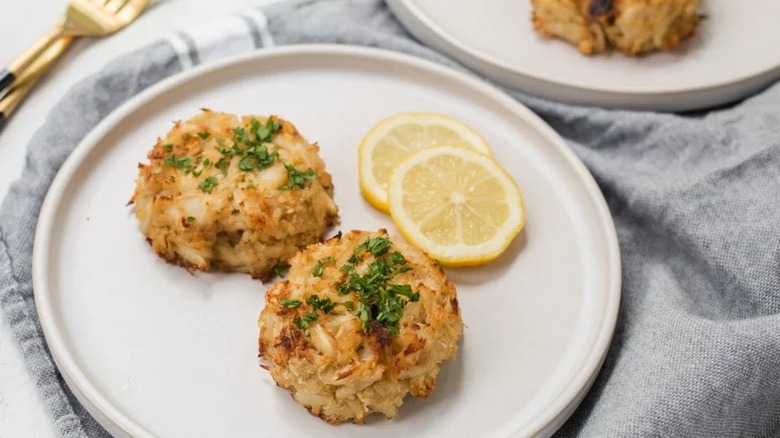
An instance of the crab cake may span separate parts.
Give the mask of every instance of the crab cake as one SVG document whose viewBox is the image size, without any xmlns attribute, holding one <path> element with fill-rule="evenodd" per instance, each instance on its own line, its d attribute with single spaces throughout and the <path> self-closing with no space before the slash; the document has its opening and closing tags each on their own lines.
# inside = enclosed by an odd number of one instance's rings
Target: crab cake
<svg viewBox="0 0 780 438">
<path fill-rule="evenodd" d="M 584 54 L 602 53 L 612 47 L 630 55 L 637 55 L 657 50 L 670 50 L 686 39 L 693 35 L 700 18 L 698 11 L 700 0 L 531 0 L 534 8 L 533 21 L 535 30 L 545 36 L 554 36 L 571 42 Z"/>
<path fill-rule="evenodd" d="M 441 267 L 420 250 L 388 236 L 385 230 L 374 232 L 354 231 L 308 247 L 291 258 L 288 279 L 274 284 L 266 293 L 266 304 L 259 317 L 260 354 L 269 364 L 264 366 L 279 386 L 290 391 L 294 399 L 315 415 L 330 423 L 351 422 L 362 423 L 369 414 L 377 411 L 391 420 L 407 393 L 424 398 L 432 393 L 442 361 L 455 358 L 463 327 L 454 284 L 447 279 Z"/>
<path fill-rule="evenodd" d="M 247 116 L 240 119 L 234 115 L 203 110 L 200 114 L 184 122 L 176 122 L 165 138 L 159 139 L 148 155 L 149 164 L 139 164 L 139 174 L 132 200 L 141 230 L 156 253 L 169 262 L 204 271 L 215 270 L 250 273 L 255 278 L 269 279 L 274 267 L 302 247 L 320 241 L 327 230 L 337 221 L 338 209 L 333 199 L 333 183 L 318 152 L 319 148 L 305 140 L 291 123 L 276 117 Z"/>
</svg>

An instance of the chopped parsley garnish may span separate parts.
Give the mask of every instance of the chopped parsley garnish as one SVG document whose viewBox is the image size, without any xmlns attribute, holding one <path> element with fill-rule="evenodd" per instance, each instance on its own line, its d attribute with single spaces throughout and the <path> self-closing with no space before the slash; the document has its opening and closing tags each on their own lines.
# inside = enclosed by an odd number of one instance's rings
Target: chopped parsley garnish
<svg viewBox="0 0 780 438">
<path fill-rule="evenodd" d="M 201 132 L 197 133 L 198 137 L 199 137 L 204 140 L 208 138 L 210 135 L 210 133 L 205 131 L 203 132 Z"/>
<path fill-rule="evenodd" d="M 303 316 L 299 316 L 294 318 L 293 322 L 296 327 L 300 330 L 305 330 L 309 328 L 310 324 L 318 319 L 318 316 L 315 311 L 311 311 Z"/>
<path fill-rule="evenodd" d="M 280 277 L 284 275 L 290 267 L 290 265 L 286 263 L 282 262 L 277 262 L 272 269 L 273 274 L 276 276 Z"/>
<path fill-rule="evenodd" d="M 330 313 L 339 303 L 334 302 L 328 297 L 321 298 L 317 295 L 313 294 L 306 299 L 306 303 L 313 309 L 302 316 L 298 316 L 294 318 L 293 323 L 299 330 L 304 331 L 310 327 L 311 323 L 317 320 L 319 316 L 318 312 L 325 314 Z M 286 307 L 291 308 L 296 308 L 302 303 L 297 300 L 281 300 L 280 303 Z M 294 301 L 294 304 L 287 305 L 284 301 Z M 352 304 L 350 301 L 350 307 L 347 309 L 351 309 Z"/>
<path fill-rule="evenodd" d="M 221 158 L 216 162 L 215 167 L 221 171 L 223 175 L 227 174 L 228 167 L 228 163 L 226 162 L 225 157 Z"/>
<path fill-rule="evenodd" d="M 298 171 L 293 165 L 285 164 L 285 166 L 287 173 L 288 182 L 278 188 L 281 190 L 292 190 L 296 188 L 302 189 L 305 188 L 306 181 L 313 180 L 316 176 L 314 170 L 310 168 L 305 172 Z"/>
<path fill-rule="evenodd" d="M 164 144 L 163 147 L 166 152 L 172 152 L 174 145 L 170 143 L 166 143 L 168 144 Z"/>
<path fill-rule="evenodd" d="M 313 309 L 304 315 L 296 317 L 293 322 L 298 329 L 305 330 L 318 318 L 320 313 L 327 314 L 340 304 L 360 320 L 364 332 L 375 330 L 385 330 L 390 334 L 399 334 L 398 323 L 402 317 L 406 303 L 419 301 L 420 295 L 407 284 L 398 284 L 391 282 L 397 274 L 410 270 L 405 257 L 399 251 L 392 251 L 392 241 L 386 237 L 381 236 L 368 238 L 354 249 L 353 256 L 362 261 L 361 255 L 370 254 L 375 259 L 358 270 L 350 260 L 339 268 L 347 274 L 347 279 L 334 285 L 337 291 L 342 296 L 353 293 L 357 296 L 358 301 L 347 300 L 342 303 L 335 302 L 326 296 L 322 298 L 315 294 L 308 297 L 305 302 Z M 326 264 L 335 262 L 333 257 L 328 256 L 317 261 L 312 270 L 313 277 L 322 277 Z"/>
<path fill-rule="evenodd" d="M 337 303 L 332 302 L 332 301 L 329 297 L 325 297 L 320 299 L 318 295 L 314 294 L 308 297 L 306 301 L 315 311 L 318 310 L 325 314 L 329 313 L 331 311 L 336 307 Z"/>
<path fill-rule="evenodd" d="M 269 153 L 267 146 L 263 143 L 258 145 L 254 145 L 245 150 L 241 153 L 242 157 L 239 162 L 239 169 L 243 171 L 250 171 L 256 169 L 261 169 L 270 166 L 278 156 L 278 152 L 276 151 Z"/>
<path fill-rule="evenodd" d="M 361 251 L 366 251 L 371 253 L 376 257 L 384 255 L 391 248 L 392 244 L 389 238 L 385 237 L 377 237 L 373 238 L 369 237 L 365 242 L 357 247 L 354 252 L 358 253 Z"/>
<path fill-rule="evenodd" d="M 373 238 L 369 237 L 365 242 L 356 247 L 352 255 L 348 261 L 350 263 L 359 263 L 362 259 L 360 255 L 361 252 L 369 252 L 376 257 L 379 257 L 385 254 L 391 248 L 392 244 L 389 238 L 385 237 L 377 237 Z M 398 253 L 402 259 L 402 263 L 406 263 L 402 255 Z"/>
<path fill-rule="evenodd" d="M 327 256 L 317 261 L 317 262 L 312 270 L 312 275 L 315 277 L 321 277 L 323 273 L 324 269 L 324 264 L 331 263 L 333 263 L 334 260 L 332 256 Z"/>
<path fill-rule="evenodd" d="M 188 133 L 185 133 L 182 137 L 183 142 L 187 142 L 190 141 L 191 137 L 192 136 Z"/>
<path fill-rule="evenodd" d="M 312 276 L 317 277 L 321 277 L 323 273 L 323 265 L 321 260 L 317 262 L 312 270 Z"/>
<path fill-rule="evenodd" d="M 203 191 L 209 193 L 211 193 L 216 186 L 217 184 L 217 179 L 214 177 L 207 177 L 206 179 L 199 184 L 199 188 Z"/>
<path fill-rule="evenodd" d="M 201 164 L 202 167 L 198 170 L 191 169 L 185 172 L 187 173 L 191 173 L 193 176 L 198 177 L 209 167 L 210 167 L 212 163 L 211 162 L 207 157 Z"/>
<path fill-rule="evenodd" d="M 245 189 L 250 190 L 255 188 L 256 187 L 252 184 L 248 184 L 245 188 Z"/>
<path fill-rule="evenodd" d="M 361 321 L 363 330 L 367 332 L 371 330 L 373 321 L 380 323 L 390 334 L 398 334 L 398 322 L 403 315 L 403 308 L 407 302 L 414 302 L 419 300 L 419 294 L 413 291 L 411 286 L 391 283 L 392 279 L 395 275 L 410 270 L 402 253 L 395 251 L 387 255 L 393 245 L 390 239 L 385 237 L 369 238 L 355 249 L 348 263 L 342 266 L 341 270 L 348 274 L 347 280 L 336 285 L 339 294 L 344 295 L 354 292 L 358 294 L 359 302 L 358 310 L 353 314 Z M 360 253 L 371 253 L 376 260 L 367 264 L 365 273 L 361 275 L 352 264 L 362 260 Z"/>
<path fill-rule="evenodd" d="M 285 307 L 291 309 L 296 308 L 300 306 L 302 302 L 300 300 L 296 300 L 282 299 L 281 301 L 280 299 L 280 304 Z"/>
<path fill-rule="evenodd" d="M 250 135 L 245 127 L 239 127 L 232 130 L 234 143 L 231 148 L 217 147 L 218 151 L 226 157 L 229 163 L 233 156 L 239 157 L 239 169 L 243 171 L 251 171 L 257 169 L 262 169 L 271 166 L 279 155 L 277 151 L 269 151 L 268 146 L 273 137 L 281 128 L 278 122 L 272 117 L 267 120 L 265 125 L 253 118 L 250 122 Z"/>
<path fill-rule="evenodd" d="M 247 141 L 246 136 L 246 132 L 244 128 L 242 127 L 237 127 L 239 128 L 234 128 L 232 131 L 234 135 L 236 142 L 245 142 Z"/>
<path fill-rule="evenodd" d="M 177 157 L 173 154 L 171 154 L 164 160 L 164 166 L 175 167 L 179 169 L 185 170 L 185 172 L 189 172 L 192 168 L 191 159 L 190 157 Z"/>
<path fill-rule="evenodd" d="M 270 141 L 274 135 L 281 130 L 281 126 L 278 122 L 274 117 L 269 117 L 267 120 L 265 125 L 262 125 L 258 120 L 253 118 L 250 122 L 251 129 L 255 137 L 259 141 Z"/>
<path fill-rule="evenodd" d="M 186 217 L 187 222 L 193 222 L 197 219 L 195 217 L 191 216 L 187 216 L 187 219 Z"/>
</svg>

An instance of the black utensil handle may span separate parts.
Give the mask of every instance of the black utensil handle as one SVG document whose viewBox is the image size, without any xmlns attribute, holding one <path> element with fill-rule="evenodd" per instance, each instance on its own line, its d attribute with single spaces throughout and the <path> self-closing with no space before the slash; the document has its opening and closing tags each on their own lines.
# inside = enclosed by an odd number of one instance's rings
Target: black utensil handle
<svg viewBox="0 0 780 438">
<path fill-rule="evenodd" d="M 1 131 L 4 126 L 6 118 L 4 114 L 1 111 L 0 114 L 0 129 Z"/>
<path fill-rule="evenodd" d="M 11 72 L 6 69 L 2 69 L 0 72 L 0 93 L 12 84 L 11 83 L 15 80 L 15 75 Z"/>
</svg>

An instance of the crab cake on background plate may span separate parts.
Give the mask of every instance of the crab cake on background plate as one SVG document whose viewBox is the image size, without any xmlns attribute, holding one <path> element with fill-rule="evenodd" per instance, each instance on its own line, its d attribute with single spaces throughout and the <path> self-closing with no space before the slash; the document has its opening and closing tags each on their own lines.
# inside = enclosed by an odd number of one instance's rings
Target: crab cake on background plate
<svg viewBox="0 0 780 438">
<path fill-rule="evenodd" d="M 270 278 L 273 268 L 303 246 L 320 241 L 325 232 L 338 220 L 338 209 L 333 199 L 333 185 L 317 146 L 306 141 L 291 123 L 276 117 L 247 116 L 240 119 L 234 115 L 203 110 L 199 115 L 183 122 L 176 122 L 172 130 L 157 142 L 148 155 L 149 164 L 139 164 L 139 174 L 132 200 L 141 230 L 156 253 L 166 260 L 193 269 L 245 272 L 263 280 Z"/>
<path fill-rule="evenodd" d="M 266 293 L 266 304 L 259 317 L 261 355 L 268 363 L 265 367 L 279 386 L 290 391 L 294 399 L 315 415 L 330 423 L 351 422 L 362 423 L 370 413 L 379 412 L 389 419 L 394 416 L 407 393 L 420 397 L 431 395 L 442 361 L 455 358 L 463 330 L 455 287 L 438 264 L 421 251 L 380 231 L 376 232 L 354 231 L 308 247 L 291 258 L 288 278 L 273 285 Z"/>
<path fill-rule="evenodd" d="M 628 55 L 638 55 L 658 50 L 670 50 L 693 35 L 700 20 L 699 8 L 700 0 L 531 0 L 534 8 L 533 24 L 536 31 L 545 36 L 554 36 L 571 42 L 584 54 L 594 54 L 604 52 L 612 47 Z"/>
</svg>

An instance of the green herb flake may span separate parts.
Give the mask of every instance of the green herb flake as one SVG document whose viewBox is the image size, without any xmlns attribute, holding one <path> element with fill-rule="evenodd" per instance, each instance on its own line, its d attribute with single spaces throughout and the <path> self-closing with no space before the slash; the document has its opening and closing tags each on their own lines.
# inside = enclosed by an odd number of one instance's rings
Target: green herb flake
<svg viewBox="0 0 780 438">
<path fill-rule="evenodd" d="M 406 260 L 402 253 L 396 251 L 391 254 L 391 263 L 394 265 L 402 265 L 406 263 Z"/>
<path fill-rule="evenodd" d="M 187 219 L 186 217 L 187 222 L 193 222 L 197 219 L 195 217 L 191 216 L 187 216 Z"/>
<path fill-rule="evenodd" d="M 368 252 L 374 255 L 374 257 L 379 257 L 387 253 L 392 246 L 392 242 L 388 237 L 369 237 L 361 244 L 356 247 L 348 262 L 353 264 L 358 263 L 363 260 L 362 259 L 359 254 L 363 252 Z M 405 260 L 402 255 L 396 251 L 394 254 L 399 254 L 395 256 L 395 260 L 401 260 L 397 258 L 400 256 L 405 264 Z"/>
<path fill-rule="evenodd" d="M 315 294 L 307 298 L 306 302 L 315 310 L 320 310 L 324 315 L 328 313 L 334 309 L 337 303 L 333 302 L 329 297 L 320 298 Z"/>
<path fill-rule="evenodd" d="M 324 271 L 325 264 L 331 264 L 336 260 L 331 256 L 327 256 L 317 261 L 317 262 L 313 268 L 312 273 L 313 277 L 321 277 Z"/>
<path fill-rule="evenodd" d="M 191 159 L 190 157 L 178 157 L 173 154 L 171 154 L 165 159 L 164 164 L 165 166 L 172 167 L 183 170 L 187 173 L 191 171 L 192 168 Z"/>
<path fill-rule="evenodd" d="M 374 238 L 368 238 L 365 243 L 367 250 L 371 253 L 376 257 L 381 256 L 388 252 L 391 247 L 392 247 L 392 243 L 390 239 L 386 237 L 376 237 Z"/>
<path fill-rule="evenodd" d="M 274 117 L 269 117 L 267 120 L 265 125 L 263 125 L 255 118 L 251 119 L 250 124 L 251 130 L 255 137 L 255 140 L 263 142 L 271 140 L 275 134 L 281 130 L 281 126 Z"/>
<path fill-rule="evenodd" d="M 207 139 L 210 135 L 210 133 L 205 131 L 203 132 L 201 132 L 197 133 L 198 137 L 203 140 Z"/>
<path fill-rule="evenodd" d="M 284 275 L 290 267 L 290 265 L 286 263 L 282 262 L 277 262 L 272 269 L 272 271 L 275 276 L 280 277 Z"/>
<path fill-rule="evenodd" d="M 312 311 L 301 317 L 294 318 L 293 323 L 298 329 L 302 331 L 308 329 L 312 323 L 318 319 L 318 315 L 313 311 Z"/>
<path fill-rule="evenodd" d="M 217 178 L 213 177 L 207 177 L 206 179 L 199 184 L 199 188 L 204 192 L 209 193 L 211 193 L 217 185 Z"/>
<path fill-rule="evenodd" d="M 306 182 L 315 179 L 316 175 L 313 169 L 309 168 L 306 172 L 299 171 L 289 164 L 284 164 L 287 171 L 288 182 L 278 188 L 281 190 L 292 190 L 296 188 L 302 189 L 305 188 Z"/>
<path fill-rule="evenodd" d="M 221 171 L 223 175 L 227 175 L 228 167 L 228 162 L 226 161 L 224 157 L 218 160 L 214 166 Z"/>
<path fill-rule="evenodd" d="M 362 323 L 363 330 L 367 332 L 370 327 L 371 316 L 369 311 L 367 307 L 361 302 L 359 310 L 355 314 Z"/>
<path fill-rule="evenodd" d="M 287 308 L 293 309 L 296 308 L 300 306 L 302 302 L 299 300 L 295 300 L 283 299 L 279 301 L 281 305 Z"/>
<path fill-rule="evenodd" d="M 166 152 L 172 152 L 174 145 L 170 143 L 166 143 L 168 144 L 164 144 L 163 147 Z"/>
<path fill-rule="evenodd" d="M 245 188 L 245 189 L 250 190 L 255 188 L 256 187 L 252 184 L 248 184 Z"/>
<path fill-rule="evenodd" d="M 315 265 L 312 270 L 312 276 L 317 277 L 321 277 L 323 273 L 323 266 L 322 261 L 318 261 Z"/>
</svg>

